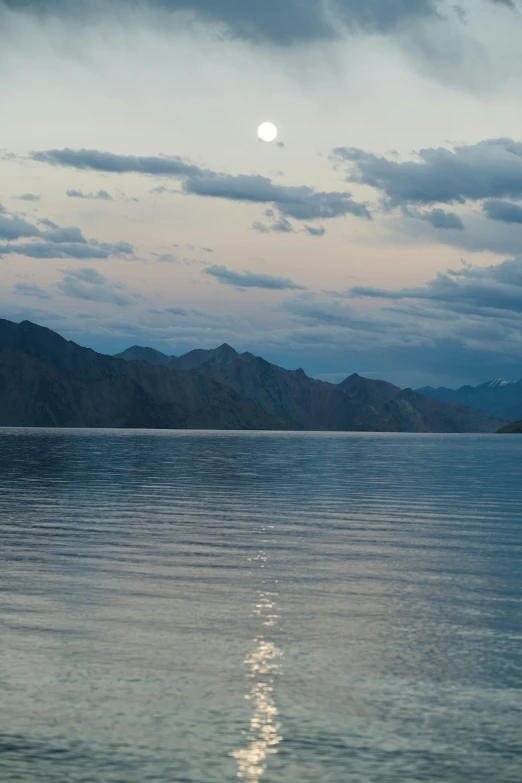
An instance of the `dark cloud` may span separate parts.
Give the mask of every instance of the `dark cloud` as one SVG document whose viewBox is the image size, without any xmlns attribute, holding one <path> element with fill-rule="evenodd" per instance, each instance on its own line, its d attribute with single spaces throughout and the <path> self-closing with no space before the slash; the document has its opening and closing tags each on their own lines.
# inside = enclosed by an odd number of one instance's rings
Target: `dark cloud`
<svg viewBox="0 0 522 783">
<path fill-rule="evenodd" d="M 41 299 L 50 299 L 51 295 L 45 290 L 39 286 L 35 284 L 25 283 L 16 283 L 13 287 L 13 293 L 25 296 L 29 296 Z"/>
<path fill-rule="evenodd" d="M 75 270 L 71 269 L 63 270 L 63 279 L 56 286 L 59 292 L 63 295 L 77 299 L 113 304 L 120 306 L 125 306 L 136 303 L 142 296 L 128 291 L 122 283 L 113 282 L 100 273 L 96 269 L 90 267 Z"/>
<path fill-rule="evenodd" d="M 510 202 L 499 200 L 489 200 L 483 203 L 483 211 L 490 219 L 506 223 L 511 223 L 522 224 L 522 206 Z"/>
<path fill-rule="evenodd" d="M 108 192 L 104 190 L 100 190 L 95 193 L 85 193 L 81 191 L 72 189 L 66 191 L 66 195 L 72 198 L 86 199 L 109 200 L 113 200 L 112 196 Z"/>
<path fill-rule="evenodd" d="M 246 288 L 250 287 L 275 290 L 299 289 L 304 290 L 304 287 L 299 285 L 287 278 L 280 277 L 263 274 L 258 274 L 247 271 L 243 273 L 236 272 L 228 269 L 224 266 L 213 265 L 203 270 L 203 273 L 210 275 L 216 278 L 220 283 L 237 287 Z"/>
<path fill-rule="evenodd" d="M 165 263 L 179 263 L 179 258 L 173 254 L 167 253 L 163 253 L 159 254 L 155 253 L 154 254 L 158 262 Z"/>
<path fill-rule="evenodd" d="M 274 205 L 284 217 L 305 220 L 334 218 L 349 214 L 368 219 L 372 218 L 366 204 L 353 201 L 349 192 L 318 192 L 307 186 L 283 186 L 273 183 L 271 179 L 260 175 L 232 175 L 219 173 L 190 164 L 179 157 L 148 157 L 124 156 L 92 150 L 77 150 L 66 149 L 35 152 L 30 156 L 35 160 L 53 165 L 117 173 L 136 173 L 154 176 L 170 176 L 182 181 L 183 193 L 236 201 Z M 158 193 L 166 191 L 162 185 L 153 190 Z"/>
<path fill-rule="evenodd" d="M 295 233 L 295 230 L 289 220 L 283 216 L 276 214 L 273 209 L 265 209 L 265 216 L 270 220 L 269 224 L 258 222 L 260 221 L 255 221 L 252 225 L 253 230 L 262 233 L 269 233 L 273 232 L 278 233 Z"/>
<path fill-rule="evenodd" d="M 209 262 L 198 261 L 197 259 L 174 255 L 170 253 L 159 253 L 153 252 L 152 254 L 155 258 L 157 262 L 164 263 L 177 264 L 181 264 L 189 266 L 194 265 L 204 265 Z"/>
<path fill-rule="evenodd" d="M 411 204 L 463 203 L 469 200 L 509 197 L 522 199 L 522 143 L 506 138 L 481 141 L 476 144 L 456 146 L 453 150 L 441 147 L 421 149 L 417 154 L 419 161 L 399 162 L 375 155 L 358 148 L 338 147 L 332 153 L 333 161 L 349 163 L 348 181 L 368 185 L 382 192 L 388 207 Z"/>
<path fill-rule="evenodd" d="M 109 255 L 126 256 L 134 253 L 134 246 L 130 243 L 122 241 L 114 243 L 100 242 L 94 239 L 90 239 L 90 244 L 95 247 L 105 252 Z"/>
<path fill-rule="evenodd" d="M 290 314 L 299 328 L 283 336 L 286 349 L 300 351 L 310 361 L 309 357 L 324 356 L 325 368 L 328 356 L 337 356 L 337 369 L 341 358 L 343 365 L 353 371 L 388 379 L 401 385 L 424 386 L 426 375 L 445 376 L 446 380 L 435 385 L 457 385 L 473 381 L 477 383 L 507 372 L 491 373 L 491 368 L 519 367 L 522 356 L 522 315 L 518 312 L 498 310 L 454 303 L 449 306 L 436 300 L 415 302 L 407 301 L 379 308 L 365 308 L 306 292 L 286 299 L 277 308 Z"/>
<path fill-rule="evenodd" d="M 46 226 L 47 228 L 58 229 L 59 227 L 57 224 L 52 221 L 48 219 L 40 219 L 38 220 L 39 224 Z"/>
<path fill-rule="evenodd" d="M 183 308 L 177 307 L 170 306 L 172 307 L 157 308 L 149 309 L 148 312 L 152 314 L 163 315 L 176 315 L 182 317 L 187 317 L 194 313 L 192 312 L 194 311 Z"/>
<path fill-rule="evenodd" d="M 154 188 L 149 192 L 156 194 L 162 194 L 167 193 L 174 194 L 178 194 L 181 192 L 179 189 L 167 188 L 164 186 L 158 186 Z"/>
<path fill-rule="evenodd" d="M 369 219 L 371 215 L 366 205 L 352 200 L 349 192 L 317 192 L 306 186 L 283 186 L 275 184 L 268 178 L 260 175 L 232 175 L 207 172 L 186 179 L 184 183 L 184 191 L 202 196 L 221 198 L 230 200 L 273 204 L 286 217 L 292 217 L 298 220 L 308 220 L 316 218 L 333 218 L 350 214 Z"/>
<path fill-rule="evenodd" d="M 19 200 L 31 202 L 39 201 L 41 200 L 41 196 L 36 194 L 28 193 L 24 193 L 19 196 L 15 197 Z"/>
<path fill-rule="evenodd" d="M 13 215 L 8 215 L 3 207 L 0 216 L 0 239 L 11 241 L 23 238 L 39 236 L 40 232 L 38 228 L 24 219 Z"/>
<path fill-rule="evenodd" d="M 106 259 L 112 256 L 128 256 L 134 252 L 133 246 L 127 242 L 108 243 L 100 242 L 94 239 L 87 240 L 78 227 L 61 227 L 49 220 L 43 219 L 38 220 L 39 224 L 46 227 L 45 231 L 17 216 L 9 214 L 0 204 L 0 240 L 6 240 L 0 247 L 0 256 L 11 254 L 23 255 L 34 258 L 58 259 L 71 258 L 85 259 L 92 258 Z M 29 238 L 37 241 L 31 242 L 17 242 L 16 240 Z"/>
<path fill-rule="evenodd" d="M 423 215 L 423 219 L 430 223 L 434 228 L 441 229 L 451 229 L 462 230 L 464 229 L 464 225 L 460 217 L 455 212 L 446 212 L 440 208 L 436 208 Z"/>
<path fill-rule="evenodd" d="M 45 232 L 41 232 L 40 236 L 45 240 L 57 243 L 74 243 L 87 244 L 87 241 L 78 227 L 69 227 L 61 228 L 57 227 L 49 230 Z"/>
<path fill-rule="evenodd" d="M 428 300 L 456 312 L 479 312 L 491 310 L 507 311 L 522 313 L 522 257 L 506 260 L 500 263 L 483 267 L 474 267 L 467 264 L 458 270 L 449 270 L 445 273 L 439 273 L 436 278 L 419 287 L 391 290 L 360 286 L 351 287 L 348 293 L 354 297 L 366 297 L 393 300 Z"/>
<path fill-rule="evenodd" d="M 305 225 L 304 227 L 307 233 L 312 236 L 319 237 L 323 236 L 326 232 L 325 228 L 321 226 L 322 227 L 316 227 L 308 225 Z"/>
<path fill-rule="evenodd" d="M 65 259 L 69 258 L 84 259 L 109 259 L 110 253 L 98 247 L 93 247 L 87 244 L 73 243 L 65 243 L 45 242 L 41 242 L 16 244 L 12 243 L 0 244 L 0 256 L 4 255 L 13 254 L 21 255 L 33 258 L 48 259 Z"/>
<path fill-rule="evenodd" d="M 272 231 L 278 233 L 296 233 L 293 227 L 287 218 L 282 217 L 274 222 L 271 228 Z"/>
<path fill-rule="evenodd" d="M 200 168 L 186 162 L 180 157 L 169 157 L 165 156 L 149 157 L 129 156 L 84 149 L 74 150 L 68 148 L 61 150 L 50 150 L 31 153 L 32 159 L 53 165 L 71 167 L 81 170 L 92 170 L 110 173 L 138 173 L 156 176 L 167 176 L 180 177 L 201 173 Z"/>
<path fill-rule="evenodd" d="M 170 13 L 176 22 L 180 14 L 205 24 L 230 37 L 261 43 L 266 42 L 284 46 L 325 39 L 335 39 L 347 31 L 388 32 L 408 22 L 437 16 L 436 0 L 339 0 L 328 4 L 321 0 L 267 0 L 260 2 L 249 0 L 143 0 L 107 0 L 103 3 L 90 0 L 80 3 L 72 3 L 68 0 L 0 0 L 0 4 L 15 10 L 30 10 L 39 15 L 50 14 L 86 21 L 113 13 L 121 14 L 126 6 Z"/>
</svg>

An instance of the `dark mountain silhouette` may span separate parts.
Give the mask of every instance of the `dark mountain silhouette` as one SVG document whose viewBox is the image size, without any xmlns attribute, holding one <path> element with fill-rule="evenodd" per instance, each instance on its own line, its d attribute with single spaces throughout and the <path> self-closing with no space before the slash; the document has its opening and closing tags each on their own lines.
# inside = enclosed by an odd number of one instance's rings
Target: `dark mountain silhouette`
<svg viewBox="0 0 522 783">
<path fill-rule="evenodd" d="M 167 355 L 149 347 L 134 346 L 114 356 L 126 360 L 142 360 L 157 365 L 162 365 L 174 369 L 185 371 L 192 370 L 201 365 L 207 362 L 222 363 L 237 357 L 238 353 L 226 343 L 217 348 L 209 350 L 199 349 L 195 349 L 180 357 Z"/>
<path fill-rule="evenodd" d="M 522 380 L 516 381 L 509 381 L 498 378 L 474 387 L 469 385 L 462 386 L 458 389 L 423 387 L 417 390 L 417 392 L 431 398 L 447 402 L 456 402 L 485 412 L 490 415 L 509 420 L 522 419 Z"/>
<path fill-rule="evenodd" d="M 354 374 L 338 385 L 309 378 L 302 369 L 288 371 L 248 352 L 239 354 L 227 344 L 212 350 L 194 350 L 180 357 L 169 357 L 153 349 L 135 346 L 116 357 L 106 356 L 66 340 L 53 331 L 26 321 L 19 324 L 0 319 L 0 426 L 130 427 L 175 428 L 342 430 L 424 432 L 494 432 L 505 422 L 463 406 L 429 399 L 409 389 L 403 390 L 389 383 L 367 379 Z"/>
<path fill-rule="evenodd" d="M 177 357 L 167 355 L 152 348 L 133 346 L 118 354 L 116 354 L 114 358 L 119 358 L 127 360 L 141 360 L 157 366 L 169 366 L 171 362 L 175 362 Z"/>
<path fill-rule="evenodd" d="M 456 404 L 444 404 L 427 398 L 408 389 L 403 390 L 387 382 L 367 379 L 355 374 L 337 385 L 309 378 L 302 369 L 288 371 L 248 352 L 239 354 L 226 343 L 217 349 L 206 351 L 193 351 L 181 357 L 165 357 L 197 374 L 214 380 L 234 390 L 243 398 L 277 419 L 289 421 L 294 428 L 308 430 L 436 432 L 493 432 L 498 426 L 498 420 Z"/>
<path fill-rule="evenodd" d="M 522 420 L 519 420 L 505 426 L 498 430 L 499 433 L 504 434 L 522 434 Z"/>
<path fill-rule="evenodd" d="M 165 428 L 274 429 L 288 429 L 288 422 L 279 422 L 241 398 L 232 390 L 196 374 L 177 372 L 142 361 L 126 361 L 99 354 L 65 339 L 52 331 L 27 321 L 17 324 L 0 319 L 0 426 L 136 427 Z"/>
</svg>

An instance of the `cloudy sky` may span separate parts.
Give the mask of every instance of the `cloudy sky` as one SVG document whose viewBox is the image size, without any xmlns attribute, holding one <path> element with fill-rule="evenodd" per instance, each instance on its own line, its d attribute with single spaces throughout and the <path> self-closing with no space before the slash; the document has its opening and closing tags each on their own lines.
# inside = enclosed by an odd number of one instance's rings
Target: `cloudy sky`
<svg viewBox="0 0 522 783">
<path fill-rule="evenodd" d="M 308 374 L 337 382 L 353 371 L 406 386 L 475 384 L 497 376 L 522 378 L 522 3 L 517 0 L 365 0 L 84 0 L 0 0 L 0 214 L 1 316 L 17 321 L 27 318 L 97 350 L 114 353 L 136 343 L 174 354 L 227 342 L 290 368 L 303 367 Z M 280 129 L 276 143 L 260 142 L 255 129 L 267 119 Z"/>
</svg>

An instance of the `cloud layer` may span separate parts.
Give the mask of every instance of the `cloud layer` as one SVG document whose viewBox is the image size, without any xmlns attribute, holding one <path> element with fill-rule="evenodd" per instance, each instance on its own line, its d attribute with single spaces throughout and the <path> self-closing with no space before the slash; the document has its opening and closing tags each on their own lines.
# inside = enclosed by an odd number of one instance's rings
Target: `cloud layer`
<svg viewBox="0 0 522 783">
<path fill-rule="evenodd" d="M 123 257 L 131 255 L 134 251 L 133 245 L 125 242 L 110 243 L 100 242 L 94 239 L 87 240 L 78 227 L 60 227 L 51 221 L 45 220 L 39 220 L 40 224 L 46 227 L 45 231 L 24 218 L 8 213 L 4 207 L 0 204 L 0 257 L 6 255 L 20 255 L 33 258 L 50 259 L 63 259 L 67 258 L 88 259 L 106 259 L 112 256 Z M 17 240 L 34 240 L 30 242 Z"/>
<path fill-rule="evenodd" d="M 299 285 L 287 278 L 274 276 L 263 274 L 258 274 L 247 271 L 241 273 L 230 270 L 223 266 L 213 265 L 204 269 L 202 273 L 215 277 L 220 283 L 242 288 L 257 288 L 273 290 L 278 290 L 299 289 L 304 290 L 304 286 Z"/>
<path fill-rule="evenodd" d="M 143 0 L 106 0 L 102 3 L 97 0 L 87 0 L 81 3 L 71 3 L 66 0 L 0 0 L 0 4 L 14 10 L 29 10 L 40 15 L 51 14 L 67 18 L 94 19 L 126 11 L 125 7 L 164 12 L 174 15 L 175 19 L 182 16 L 202 22 L 229 36 L 259 43 L 266 42 L 285 46 L 324 39 L 334 39 L 348 31 L 388 32 L 406 23 L 420 19 L 437 18 L 436 0 L 337 0 L 331 4 L 320 0 L 266 0 L 262 2 L 246 2 L 242 0 Z"/>
<path fill-rule="evenodd" d="M 79 150 L 63 149 L 33 152 L 31 156 L 33 160 L 51 165 L 86 170 L 121 174 L 130 172 L 157 177 L 167 177 L 181 180 L 183 193 L 234 201 L 273 205 L 281 215 L 303 221 L 308 220 L 334 218 L 350 214 L 367 219 L 372 216 L 364 203 L 354 201 L 349 192 L 319 192 L 307 186 L 284 186 L 276 184 L 269 178 L 261 175 L 233 175 L 220 173 L 199 167 L 179 157 L 153 156 L 129 156 L 84 149 Z M 154 191 L 162 192 L 161 186 Z"/>
<path fill-rule="evenodd" d="M 96 302 L 113 304 L 119 306 L 126 306 L 135 303 L 143 298 L 141 295 L 128 291 L 127 287 L 122 283 L 112 281 L 90 266 L 79 269 L 68 269 L 63 271 L 63 279 L 55 285 L 59 292 L 63 295 L 77 299 Z"/>
<path fill-rule="evenodd" d="M 452 150 L 443 147 L 421 149 L 416 155 L 418 161 L 398 162 L 357 148 L 339 147 L 333 150 L 332 157 L 334 161 L 349 164 L 347 180 L 370 186 L 380 191 L 384 197 L 386 206 L 448 204 L 485 199 L 512 198 L 522 198 L 522 143 L 506 138 L 485 140 L 472 145 L 457 146 Z"/>
<path fill-rule="evenodd" d="M 422 286 L 413 288 L 403 288 L 396 291 L 371 287 L 356 286 L 349 289 L 348 294 L 354 297 L 365 297 L 394 300 L 426 300 L 442 306 L 446 309 L 461 312 L 486 313 L 492 310 L 504 310 L 522 314 L 522 257 L 506 260 L 498 264 L 481 267 L 475 267 L 465 264 L 460 270 L 448 270 Z"/>
</svg>

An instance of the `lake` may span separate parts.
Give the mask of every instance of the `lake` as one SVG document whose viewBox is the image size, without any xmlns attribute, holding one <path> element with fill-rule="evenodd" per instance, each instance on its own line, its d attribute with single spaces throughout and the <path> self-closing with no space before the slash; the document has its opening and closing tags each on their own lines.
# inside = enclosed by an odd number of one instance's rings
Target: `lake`
<svg viewBox="0 0 522 783">
<path fill-rule="evenodd" d="M 0 780 L 4 783 L 223 783 L 236 780 L 269 783 L 491 783 L 522 782 L 522 438 L 517 436 L 0 429 Z"/>
</svg>

